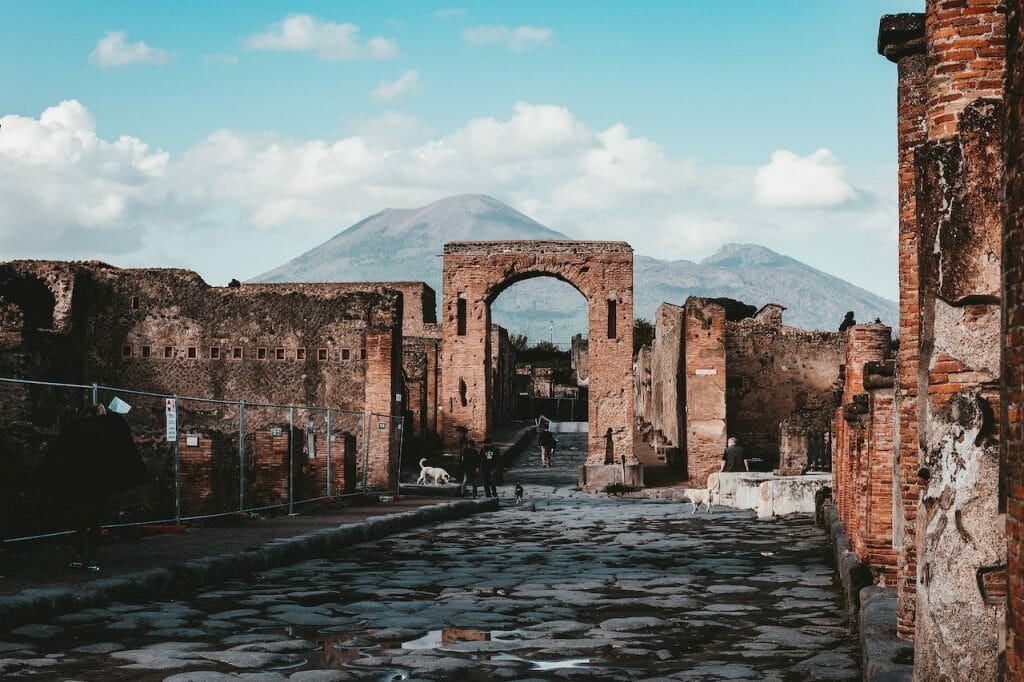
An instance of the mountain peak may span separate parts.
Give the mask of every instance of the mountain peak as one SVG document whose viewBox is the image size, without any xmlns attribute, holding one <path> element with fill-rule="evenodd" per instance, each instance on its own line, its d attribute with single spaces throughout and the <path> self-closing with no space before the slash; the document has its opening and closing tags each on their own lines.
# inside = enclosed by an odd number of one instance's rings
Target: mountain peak
<svg viewBox="0 0 1024 682">
<path fill-rule="evenodd" d="M 714 254 L 700 261 L 700 265 L 712 265 L 722 267 L 732 267 L 748 265 L 783 265 L 793 260 L 764 246 L 753 244 L 743 244 L 731 243 L 724 245 Z"/>
</svg>

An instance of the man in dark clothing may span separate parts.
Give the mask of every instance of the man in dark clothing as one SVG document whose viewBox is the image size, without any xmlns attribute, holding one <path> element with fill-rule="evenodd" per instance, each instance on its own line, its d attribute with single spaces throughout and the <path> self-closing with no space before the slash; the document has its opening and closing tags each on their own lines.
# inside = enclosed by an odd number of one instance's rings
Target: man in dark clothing
<svg viewBox="0 0 1024 682">
<path fill-rule="evenodd" d="M 540 431 L 539 438 L 539 442 L 542 468 L 550 468 L 551 464 L 551 456 L 556 444 L 554 437 L 548 429 L 545 428 Z"/>
<path fill-rule="evenodd" d="M 497 497 L 496 484 L 496 480 L 501 468 L 501 458 L 499 450 L 494 446 L 490 438 L 486 438 L 483 446 L 480 452 L 481 462 L 481 472 L 484 479 L 485 497 Z"/>
<path fill-rule="evenodd" d="M 742 447 L 738 445 L 736 438 L 729 438 L 727 442 L 727 447 L 723 455 L 723 459 L 721 471 L 728 472 L 742 472 L 748 470 L 747 462 Z"/>
<path fill-rule="evenodd" d="M 481 460 L 480 453 L 475 447 L 475 442 L 472 440 L 467 440 L 466 446 L 463 450 L 460 456 L 460 468 L 462 472 L 462 480 L 460 486 L 460 497 L 465 495 L 467 485 L 471 480 L 473 489 L 473 498 L 477 497 L 477 491 L 479 482 L 480 466 Z"/>
</svg>

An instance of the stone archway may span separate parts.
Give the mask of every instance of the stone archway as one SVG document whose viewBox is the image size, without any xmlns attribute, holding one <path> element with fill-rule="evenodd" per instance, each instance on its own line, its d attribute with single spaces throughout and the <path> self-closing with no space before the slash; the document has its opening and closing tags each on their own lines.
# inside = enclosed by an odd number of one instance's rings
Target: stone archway
<svg viewBox="0 0 1024 682">
<path fill-rule="evenodd" d="M 642 473 L 633 450 L 634 417 L 632 347 L 633 343 L 633 250 L 626 242 L 582 241 L 488 241 L 484 242 L 454 242 L 445 244 L 443 270 L 442 370 L 441 404 L 445 442 L 457 440 L 457 428 L 465 428 L 470 437 L 480 442 L 491 428 L 488 400 L 491 390 L 490 305 L 501 292 L 516 282 L 535 277 L 550 276 L 571 284 L 588 300 L 590 366 L 587 464 L 580 479 L 590 490 L 616 481 L 642 485 Z M 612 433 L 610 451 L 606 434 L 610 428 Z"/>
</svg>

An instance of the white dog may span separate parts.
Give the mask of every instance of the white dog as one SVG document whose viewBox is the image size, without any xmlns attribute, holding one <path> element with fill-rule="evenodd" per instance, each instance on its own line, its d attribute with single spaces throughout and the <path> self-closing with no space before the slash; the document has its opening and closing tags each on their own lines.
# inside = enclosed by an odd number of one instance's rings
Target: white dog
<svg viewBox="0 0 1024 682">
<path fill-rule="evenodd" d="M 442 468 L 438 467 L 425 466 L 426 458 L 419 460 L 421 470 L 420 475 L 416 482 L 417 485 L 426 483 L 428 479 L 432 479 L 433 485 L 446 484 L 450 481 L 451 477 L 449 473 Z"/>
<path fill-rule="evenodd" d="M 691 514 L 695 512 L 700 504 L 706 504 L 706 513 L 712 513 L 712 509 L 711 496 L 712 490 L 708 489 L 684 489 L 684 496 L 692 502 L 693 508 Z"/>
</svg>

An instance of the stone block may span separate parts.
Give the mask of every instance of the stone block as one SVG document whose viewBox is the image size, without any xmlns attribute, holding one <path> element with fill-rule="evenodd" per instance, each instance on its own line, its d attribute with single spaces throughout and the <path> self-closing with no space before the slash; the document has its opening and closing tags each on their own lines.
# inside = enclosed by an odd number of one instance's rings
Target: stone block
<svg viewBox="0 0 1024 682">
<path fill-rule="evenodd" d="M 643 467 L 639 464 L 632 465 L 584 465 L 579 468 L 579 484 L 582 489 L 591 492 L 601 492 L 608 486 L 616 484 L 639 488 L 644 486 Z"/>
</svg>

